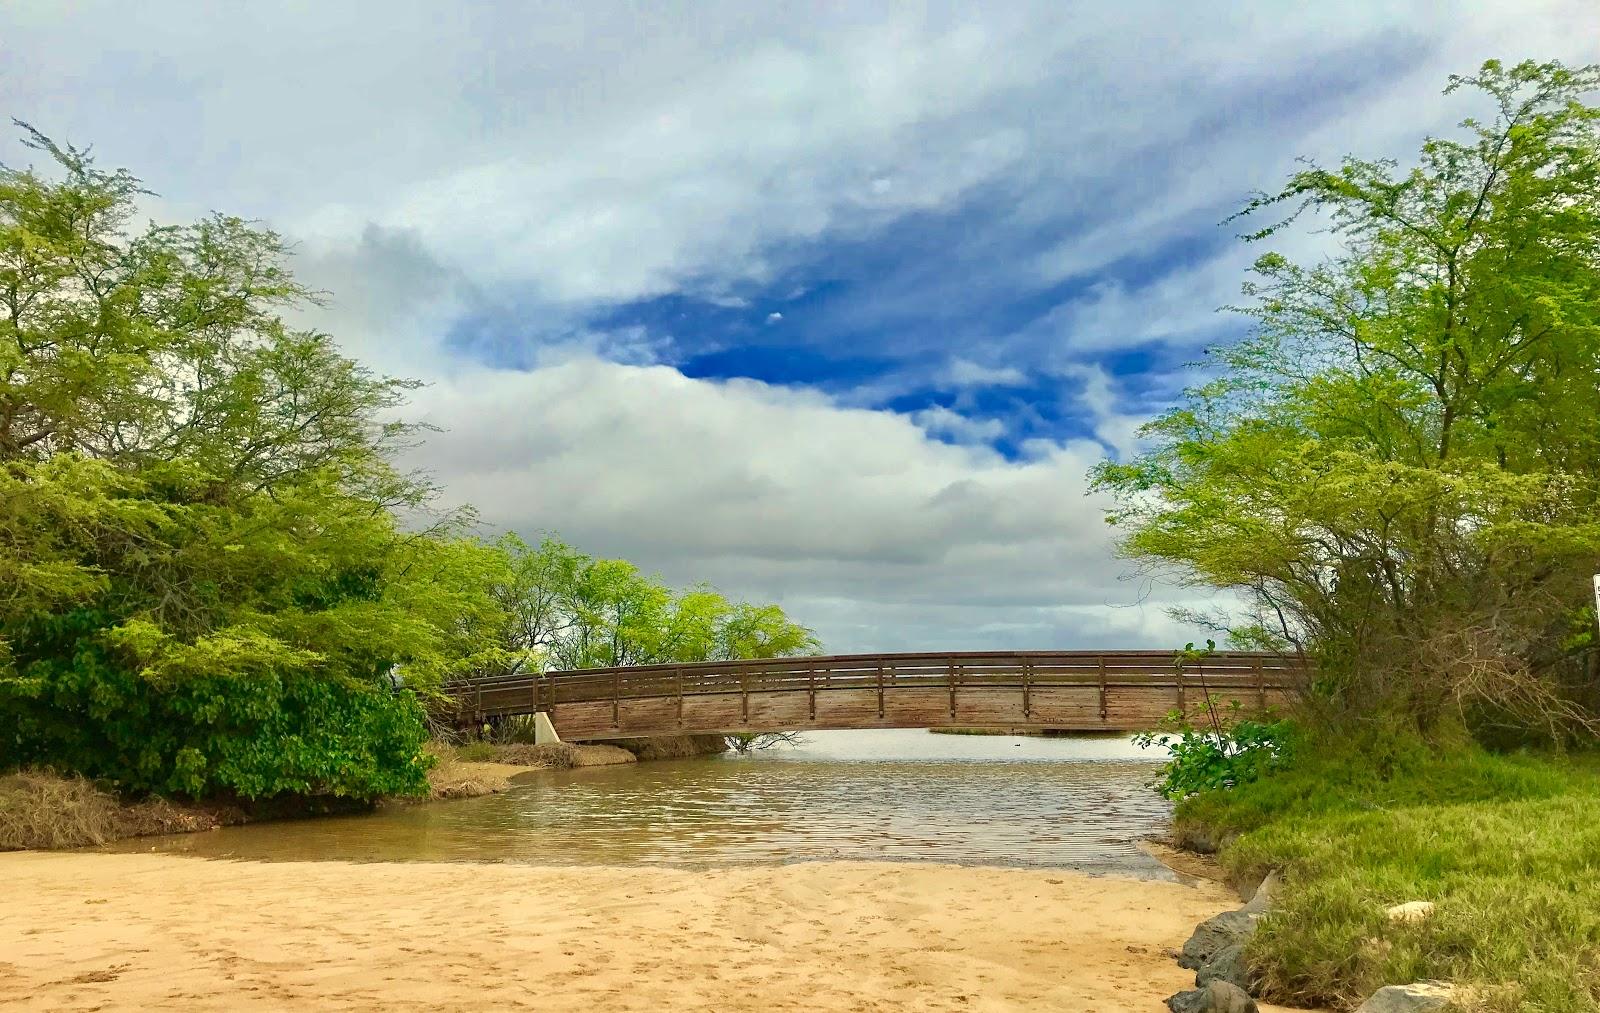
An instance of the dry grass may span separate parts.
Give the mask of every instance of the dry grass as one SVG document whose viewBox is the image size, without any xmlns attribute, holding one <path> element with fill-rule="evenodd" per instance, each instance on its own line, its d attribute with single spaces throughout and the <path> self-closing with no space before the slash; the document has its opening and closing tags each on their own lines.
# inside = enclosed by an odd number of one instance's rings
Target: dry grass
<svg viewBox="0 0 1600 1013">
<path fill-rule="evenodd" d="M 605 746 L 579 745 L 565 743 L 538 745 L 476 742 L 458 745 L 433 740 L 427 747 L 437 760 L 428 775 L 430 787 L 428 799 L 436 800 L 468 798 L 507 790 L 515 768 L 565 770 L 581 767 L 634 761 L 632 754 Z"/>
<path fill-rule="evenodd" d="M 61 849 L 102 844 L 120 836 L 120 808 L 115 798 L 81 777 L 63 777 L 43 772 L 25 771 L 0 777 L 0 850 Z"/>
<path fill-rule="evenodd" d="M 607 744 L 593 743 L 558 743 L 539 745 L 515 743 L 474 742 L 453 746 L 435 741 L 430 747 L 448 773 L 459 772 L 462 764 L 481 764 L 510 765 L 537 769 L 566 770 L 582 767 L 634 762 L 637 754 Z M 699 753 L 686 753 L 682 755 L 704 755 Z"/>
<path fill-rule="evenodd" d="M 492 764 L 463 758 L 458 747 L 437 741 L 429 743 L 429 750 L 437 760 L 427 774 L 430 789 L 427 798 L 410 800 L 402 799 L 393 800 L 400 802 L 472 798 L 505 790 L 510 781 L 504 774 L 494 770 Z"/>
<path fill-rule="evenodd" d="M 243 816 L 231 809 L 180 806 L 160 798 L 126 804 L 81 776 L 64 776 L 46 771 L 23 771 L 0 776 L 0 850 L 55 850 L 94 846 L 129 837 L 210 829 Z"/>
<path fill-rule="evenodd" d="M 567 770 L 580 766 L 578 747 L 567 743 L 541 745 L 513 744 L 497 747 L 495 758 L 497 762 L 544 769 Z"/>
<path fill-rule="evenodd" d="M 615 746 L 631 753 L 640 761 L 648 761 L 693 758 L 720 754 L 727 751 L 728 747 L 725 737 L 717 734 L 701 735 L 665 736 L 636 739 L 605 740 L 594 744 Z"/>
</svg>

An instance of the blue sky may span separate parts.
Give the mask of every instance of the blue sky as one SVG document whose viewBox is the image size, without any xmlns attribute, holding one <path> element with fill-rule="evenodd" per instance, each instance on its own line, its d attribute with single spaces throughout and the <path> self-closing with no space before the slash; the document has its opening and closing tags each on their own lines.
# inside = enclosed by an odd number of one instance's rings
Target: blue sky
<svg viewBox="0 0 1600 1013">
<path fill-rule="evenodd" d="M 835 649 L 1168 646 L 1204 635 L 1166 608 L 1228 606 L 1166 574 L 1135 574 L 1117 555 L 1085 475 L 1098 459 L 1136 452 L 1138 426 L 1174 402 L 1206 344 L 1238 335 L 1239 319 L 1225 314 L 1256 254 L 1219 223 L 1255 190 L 1275 187 L 1303 156 L 1330 163 L 1346 152 L 1405 160 L 1423 139 L 1480 110 L 1467 95 L 1441 96 L 1446 77 L 1494 57 L 1600 61 L 1600 9 L 1590 0 L 1424 0 L 1306 5 L 1274 0 L 1215 5 L 1156 0 L 1106 4 L 818 4 L 766 9 L 742 3 L 448 5 L 422 2 L 211 5 L 19 2 L 0 9 L 0 94 L 8 112 L 148 180 L 151 216 L 176 221 L 219 209 L 264 221 L 295 242 L 297 273 L 330 297 L 298 315 L 378 369 L 427 381 L 410 410 L 442 430 L 407 462 L 434 472 L 449 501 L 475 503 L 488 529 L 554 530 L 594 553 L 626 556 L 678 583 L 706 579 L 737 595 L 780 601 Z M 1331 238 L 1308 227 L 1275 238 L 1271 247 L 1301 260 L 1329 255 Z M 27 162 L 14 138 L 2 138 L 0 161 Z"/>
</svg>

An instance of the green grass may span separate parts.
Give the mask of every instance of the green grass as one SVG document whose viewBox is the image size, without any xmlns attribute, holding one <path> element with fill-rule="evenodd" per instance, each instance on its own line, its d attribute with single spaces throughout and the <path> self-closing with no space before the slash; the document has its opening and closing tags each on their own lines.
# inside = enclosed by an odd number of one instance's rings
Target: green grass
<svg viewBox="0 0 1600 1013">
<path fill-rule="evenodd" d="M 499 747 L 489 742 L 474 741 L 461 744 L 454 748 L 454 757 L 460 761 L 471 762 L 495 762 L 499 756 Z"/>
<path fill-rule="evenodd" d="M 1383 985 L 1438 977 L 1477 987 L 1470 1009 L 1554 1013 L 1600 1010 L 1600 760 L 1595 757 L 1497 756 L 1465 748 L 1438 753 L 1419 746 L 1375 749 L 1368 747 L 1319 750 L 1308 743 L 1291 769 L 1234 790 L 1204 793 L 1180 804 L 1176 819 L 1180 837 L 1232 838 L 1220 854 L 1224 866 L 1243 882 L 1280 867 L 1286 876 L 1278 907 L 1253 939 L 1249 951 L 1265 994 L 1276 1001 L 1350 1008 Z M 1436 902 L 1435 916 L 1417 924 L 1391 924 L 1383 909 L 1413 899 Z"/>
</svg>

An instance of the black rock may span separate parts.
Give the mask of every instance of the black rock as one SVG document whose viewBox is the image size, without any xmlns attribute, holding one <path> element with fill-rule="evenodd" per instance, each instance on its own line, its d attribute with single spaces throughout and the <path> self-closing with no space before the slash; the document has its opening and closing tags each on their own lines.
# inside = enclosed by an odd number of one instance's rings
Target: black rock
<svg viewBox="0 0 1600 1013">
<path fill-rule="evenodd" d="M 1178 960 L 1179 966 L 1198 971 L 1215 955 L 1236 944 L 1241 944 L 1254 932 L 1256 925 L 1256 916 L 1241 910 L 1221 913 L 1199 924 L 1189 939 L 1185 942 Z"/>
<path fill-rule="evenodd" d="M 1166 1004 L 1173 1013 L 1258 1013 L 1258 1006 L 1255 1000 L 1240 988 L 1224 981 L 1213 981 L 1204 988 L 1178 993 L 1167 999 Z"/>
<path fill-rule="evenodd" d="M 1242 940 L 1231 944 L 1216 952 L 1197 969 L 1196 978 L 1196 987 L 1203 987 L 1214 981 L 1222 981 L 1246 989 L 1252 985 L 1244 959 L 1244 944 Z"/>
</svg>

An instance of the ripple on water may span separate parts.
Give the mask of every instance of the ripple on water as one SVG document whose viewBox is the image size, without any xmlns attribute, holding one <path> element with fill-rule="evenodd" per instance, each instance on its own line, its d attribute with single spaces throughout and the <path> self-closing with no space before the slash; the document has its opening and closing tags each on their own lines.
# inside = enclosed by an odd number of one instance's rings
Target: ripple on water
<svg viewBox="0 0 1600 1013">
<path fill-rule="evenodd" d="M 808 733 L 804 746 L 754 755 L 531 773 L 504 794 L 444 804 L 391 809 L 370 815 L 260 824 L 207 833 L 121 842 L 117 850 L 169 850 L 206 856 L 269 860 L 343 859 L 348 860 L 500 861 L 563 864 L 716 866 L 820 860 L 878 860 L 1059 867 L 1170 878 L 1165 868 L 1138 848 L 1138 840 L 1164 827 L 1171 808 L 1147 786 L 1156 762 L 1123 738 L 1056 738 L 934 735 L 918 730 Z"/>
</svg>

